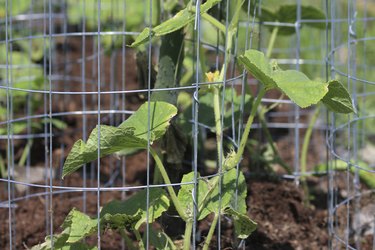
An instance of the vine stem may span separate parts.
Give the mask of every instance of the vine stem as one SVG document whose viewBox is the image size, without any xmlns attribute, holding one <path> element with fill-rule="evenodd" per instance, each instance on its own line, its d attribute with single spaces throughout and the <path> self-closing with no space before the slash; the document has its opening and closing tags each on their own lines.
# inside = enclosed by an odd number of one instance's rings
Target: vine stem
<svg viewBox="0 0 375 250">
<path fill-rule="evenodd" d="M 208 13 L 204 13 L 200 16 L 207 21 L 219 30 L 225 35 L 226 31 L 226 29 L 225 25 L 224 25 L 215 18 L 208 14 Z"/>
<path fill-rule="evenodd" d="M 131 250 L 136 250 L 136 248 L 134 246 L 132 241 L 126 233 L 125 230 L 119 230 L 120 234 L 124 240 L 126 245 Z"/>
<path fill-rule="evenodd" d="M 307 155 L 308 147 L 310 143 L 312 132 L 314 125 L 316 122 L 320 112 L 320 105 L 318 105 L 318 106 L 314 112 L 314 113 L 308 125 L 308 127 L 305 134 L 302 147 L 301 158 L 300 163 L 302 176 L 301 177 L 301 181 L 303 181 L 304 182 L 306 178 L 305 179 L 307 160 Z"/>
<path fill-rule="evenodd" d="M 186 223 L 185 231 L 184 235 L 184 239 L 183 248 L 185 250 L 190 250 L 191 241 L 191 237 L 193 225 L 193 220 L 187 220 Z"/>
<path fill-rule="evenodd" d="M 223 155 L 222 146 L 222 128 L 221 119 L 220 100 L 220 91 L 219 87 L 215 86 L 214 87 L 214 101 L 214 107 L 215 125 L 216 131 L 217 149 L 218 161 L 222 160 L 222 153 Z"/>
<path fill-rule="evenodd" d="M 269 42 L 266 55 L 267 58 L 271 58 L 270 57 L 272 53 L 275 41 L 278 33 L 279 27 L 278 28 L 277 26 L 273 28 Z"/>
<path fill-rule="evenodd" d="M 208 250 L 208 248 L 212 239 L 212 237 L 214 233 L 218 220 L 219 216 L 219 213 L 215 213 L 215 215 L 210 227 L 208 234 L 204 243 L 203 250 Z"/>
<path fill-rule="evenodd" d="M 145 247 L 143 243 L 142 238 L 138 230 L 134 230 L 134 233 L 139 243 L 139 249 L 144 250 L 145 250 Z"/>
<path fill-rule="evenodd" d="M 156 151 L 151 147 L 150 146 L 149 150 L 154 159 L 157 166 L 164 181 L 167 185 L 167 189 L 171 198 L 172 201 L 180 217 L 186 222 L 188 219 L 187 215 L 186 215 L 184 210 L 181 205 L 173 188 L 171 185 L 172 184 L 161 160 Z"/>
<path fill-rule="evenodd" d="M 241 138 L 240 145 L 236 154 L 235 155 L 233 160 L 227 168 L 230 169 L 236 166 L 240 161 L 246 145 L 250 131 L 252 123 L 253 123 L 258 108 L 261 103 L 261 101 L 266 92 L 266 89 L 262 86 L 252 107 L 251 112 L 246 124 L 243 134 Z"/>
</svg>

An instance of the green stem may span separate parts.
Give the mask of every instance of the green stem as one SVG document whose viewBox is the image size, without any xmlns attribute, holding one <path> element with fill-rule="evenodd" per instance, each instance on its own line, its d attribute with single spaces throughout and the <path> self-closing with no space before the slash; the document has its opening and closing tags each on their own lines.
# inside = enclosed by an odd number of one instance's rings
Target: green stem
<svg viewBox="0 0 375 250">
<path fill-rule="evenodd" d="M 204 243 L 203 250 L 207 250 L 210 248 L 208 248 L 212 239 L 212 237 L 215 231 L 216 225 L 218 221 L 219 215 L 219 213 L 215 213 L 215 216 L 211 224 L 208 234 Z"/>
<path fill-rule="evenodd" d="M 226 167 L 228 169 L 234 168 L 240 161 L 247 143 L 248 138 L 252 123 L 253 123 L 258 108 L 261 103 L 261 99 L 262 99 L 266 92 L 266 90 L 262 85 L 261 88 L 255 101 L 253 104 L 250 115 L 247 121 L 243 134 L 241 138 L 240 145 L 237 152 L 234 156 L 234 158 L 230 161 Z"/>
<path fill-rule="evenodd" d="M 208 14 L 208 13 L 204 13 L 200 16 L 207 21 L 215 27 L 225 35 L 226 31 L 226 29 L 225 25 L 224 25 L 215 18 Z"/>
<path fill-rule="evenodd" d="M 188 220 L 187 222 L 186 220 L 186 225 L 185 229 L 184 238 L 183 249 L 186 250 L 190 250 L 191 241 L 191 237 L 193 224 L 193 220 Z"/>
<path fill-rule="evenodd" d="M 308 147 L 310 143 L 312 133 L 314 125 L 315 124 L 320 112 L 320 105 L 318 105 L 310 121 L 304 137 L 301 154 L 300 167 L 301 165 L 301 178 L 300 178 L 305 195 L 305 197 L 304 201 L 305 205 L 309 205 L 310 201 L 309 188 L 306 181 L 306 174 L 307 168 L 306 170 L 307 160 L 307 155 Z"/>
<path fill-rule="evenodd" d="M 136 249 L 133 244 L 133 242 L 126 233 L 125 230 L 120 230 L 120 234 L 121 236 L 124 240 L 127 247 L 131 250 L 136 250 Z"/>
<path fill-rule="evenodd" d="M 6 175 L 7 177 L 7 170 L 6 172 L 4 161 L 1 155 L 0 156 L 0 177 L 5 178 Z"/>
<path fill-rule="evenodd" d="M 134 233 L 138 242 L 139 248 L 139 249 L 144 250 L 145 250 L 145 247 L 143 243 L 142 238 L 138 230 L 134 230 Z"/>
<path fill-rule="evenodd" d="M 267 58 L 270 58 L 271 55 L 273 50 L 274 45 L 277 35 L 279 29 L 277 26 L 273 28 L 269 42 L 266 55 Z"/>
<path fill-rule="evenodd" d="M 308 127 L 305 134 L 302 147 L 301 154 L 300 164 L 301 168 L 301 175 L 302 173 L 301 180 L 303 182 L 305 182 L 306 176 L 305 178 L 306 173 L 307 157 L 308 146 L 309 146 L 312 133 L 314 125 L 315 124 L 320 112 L 320 105 L 318 105 L 318 106 L 314 112 L 314 113 L 308 125 Z"/>
<path fill-rule="evenodd" d="M 275 146 L 270 132 L 267 126 L 267 124 L 265 118 L 265 114 L 267 110 L 266 108 L 262 107 L 260 111 L 258 113 L 259 118 L 262 128 L 262 129 L 271 148 L 274 155 L 275 160 L 286 170 L 288 174 L 291 174 L 292 171 L 290 167 L 284 162 L 283 161 L 279 155 L 278 151 Z"/>
<path fill-rule="evenodd" d="M 218 160 L 219 162 L 223 159 L 222 156 L 223 152 L 222 147 L 222 129 L 221 118 L 220 99 L 220 91 L 219 87 L 215 86 L 214 87 L 214 95 L 213 99 L 214 103 L 214 107 L 215 125 L 216 130 L 217 150 Z"/>
<path fill-rule="evenodd" d="M 163 164 L 160 158 L 154 149 L 150 147 L 149 150 L 154 159 L 157 166 L 164 181 L 167 185 L 167 189 L 171 198 L 172 201 L 180 217 L 185 221 L 189 220 L 188 219 L 187 215 L 186 215 L 184 210 L 181 205 L 173 188 L 171 185 L 172 184 L 167 173 Z"/>
<path fill-rule="evenodd" d="M 26 166 L 25 165 L 26 160 L 31 148 L 33 143 L 33 139 L 29 139 L 27 142 L 27 143 L 23 151 L 20 159 L 18 165 L 24 167 L 22 166 Z"/>
</svg>

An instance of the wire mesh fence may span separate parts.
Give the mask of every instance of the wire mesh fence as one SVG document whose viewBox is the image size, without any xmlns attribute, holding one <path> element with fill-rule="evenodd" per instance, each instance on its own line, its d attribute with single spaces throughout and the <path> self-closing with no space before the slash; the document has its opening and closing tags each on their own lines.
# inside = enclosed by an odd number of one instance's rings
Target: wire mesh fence
<svg viewBox="0 0 375 250">
<path fill-rule="evenodd" d="M 345 117 L 331 115 L 329 119 L 330 123 L 330 134 L 328 138 L 328 145 L 330 150 L 329 163 L 330 167 L 329 184 L 330 195 L 329 200 L 329 230 L 332 235 L 331 246 L 336 248 L 345 247 L 349 249 L 374 249 L 374 198 L 373 194 L 374 186 L 368 182 L 374 181 L 373 142 L 372 128 L 373 118 L 371 109 L 373 97 L 373 76 L 370 70 L 372 63 L 368 56 L 372 54 L 372 47 L 373 33 L 370 27 L 373 20 L 372 3 L 366 2 L 347 1 L 344 5 L 340 6 L 340 2 L 336 1 L 331 4 L 330 10 L 332 23 L 330 48 L 327 59 L 331 76 L 339 76 L 344 78 L 348 88 L 351 92 L 357 111 L 353 116 Z"/>
<path fill-rule="evenodd" d="M 314 249 L 375 249 L 375 222 L 372 114 L 373 99 L 372 47 L 374 6 L 370 0 L 323 1 L 294 0 L 286 1 L 164 0 L 75 0 L 2 0 L 0 7 L 1 60 L 0 65 L 0 221 L 0 249 L 97 249 L 273 249 L 296 249 L 310 247 Z M 323 91 L 328 91 L 330 79 L 337 79 L 350 91 L 356 113 L 338 114 L 326 110 L 323 95 L 311 101 L 316 86 L 325 86 Z M 283 80 L 269 72 L 293 73 L 304 72 L 304 76 L 286 75 L 287 81 L 301 83 L 284 90 Z M 302 84 L 308 84 L 302 95 L 294 95 Z M 336 88 L 337 93 L 346 92 Z"/>
</svg>

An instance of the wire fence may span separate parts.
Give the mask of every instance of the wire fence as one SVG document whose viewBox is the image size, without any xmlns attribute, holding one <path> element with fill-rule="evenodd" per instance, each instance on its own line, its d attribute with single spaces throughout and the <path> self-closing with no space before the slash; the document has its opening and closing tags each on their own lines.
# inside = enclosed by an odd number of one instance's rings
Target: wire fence
<svg viewBox="0 0 375 250">
<path fill-rule="evenodd" d="M 269 223 L 254 217 L 259 229 L 249 237 L 236 238 L 238 220 L 221 210 L 229 197 L 234 208 L 245 206 L 245 213 L 251 216 L 267 204 L 255 204 L 253 183 L 279 181 L 280 189 L 293 183 L 294 193 L 305 192 L 299 199 L 303 207 L 322 206 L 327 217 L 321 231 L 327 231 L 327 240 L 312 243 L 312 247 L 335 249 L 375 249 L 375 232 L 373 120 L 373 70 L 374 4 L 368 0 L 316 1 L 243 1 L 233 39 L 229 39 L 238 1 L 218 1 L 207 14 L 200 9 L 210 1 L 100 0 L 90 1 L 24 0 L 2 0 L 0 8 L 0 79 L 0 175 L 0 249 L 18 249 L 36 247 L 45 241 L 44 249 L 59 248 L 66 219 L 74 208 L 89 216 L 95 225 L 81 239 L 64 243 L 72 247 L 95 246 L 99 249 L 167 249 L 183 248 L 189 242 L 192 249 L 259 248 Z M 262 99 L 240 164 L 236 164 L 236 183 L 227 182 L 224 159 L 228 153 L 239 149 L 250 111 L 261 88 L 258 81 L 241 66 L 237 58 L 249 49 L 258 49 L 283 69 L 294 69 L 303 72 L 312 79 L 340 79 L 351 93 L 357 113 L 349 115 L 336 115 L 319 106 L 302 109 L 276 90 L 268 92 Z M 119 127 L 145 106 L 147 113 L 133 129 L 147 128 L 144 136 L 147 146 L 106 154 L 103 137 L 108 126 Z M 147 42 L 135 49 L 129 46 L 145 28 L 153 29 L 186 7 L 194 15 L 180 34 L 174 34 L 173 42 L 147 33 Z M 179 110 L 162 139 L 154 141 L 154 118 L 155 107 L 148 100 L 169 100 Z M 77 139 L 88 143 L 95 128 L 98 133 L 92 142 L 92 160 L 85 161 L 82 168 L 65 177 L 64 166 Z M 103 220 L 103 211 L 111 200 L 134 202 L 131 229 Z M 217 185 L 217 205 L 200 203 L 203 182 Z M 188 193 L 183 214 L 192 213 L 191 221 L 183 219 L 173 200 L 173 192 L 183 201 L 181 189 Z M 304 245 L 282 234 L 283 242 L 274 242 L 276 246 L 286 242 L 296 248 Z M 220 111 L 216 117 L 213 91 L 218 85 L 221 89 L 217 101 Z M 218 71 L 224 72 L 219 82 L 211 79 L 204 73 Z M 135 230 L 136 217 L 144 207 L 143 224 Z M 176 60 L 176 65 L 163 65 L 165 53 Z M 323 16 L 308 16 L 308 8 L 319 9 Z M 214 214 L 202 220 L 201 205 Z M 158 164 L 163 164 L 170 181 L 166 183 Z M 152 217 L 164 206 L 164 211 L 157 220 Z M 269 231 L 266 239 L 274 239 L 275 231 Z M 209 234 L 212 239 L 209 247 L 204 244 Z M 280 193 L 271 198 L 276 201 L 283 198 Z M 168 205 L 158 203 L 166 197 Z M 190 221 L 192 233 L 186 232 Z M 210 17 L 222 23 L 217 25 Z"/>
</svg>

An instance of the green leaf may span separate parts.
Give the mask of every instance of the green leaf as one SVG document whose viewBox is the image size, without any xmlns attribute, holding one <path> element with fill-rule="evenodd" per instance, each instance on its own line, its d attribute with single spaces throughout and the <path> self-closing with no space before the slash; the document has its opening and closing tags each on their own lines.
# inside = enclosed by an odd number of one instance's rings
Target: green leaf
<svg viewBox="0 0 375 250">
<path fill-rule="evenodd" d="M 311 81 L 307 76 L 300 72 L 295 70 L 287 70 L 285 71 L 279 70 L 274 72 L 273 77 L 279 89 L 283 91 L 288 97 L 300 107 L 305 108 L 313 104 L 317 103 L 325 96 L 328 91 L 328 83 L 321 82 L 315 81 Z"/>
<path fill-rule="evenodd" d="M 192 218 L 194 213 L 193 194 L 194 184 L 182 184 L 180 189 L 178 193 L 178 199 L 180 202 L 182 207 L 184 207 L 187 216 Z M 202 207 L 203 202 L 209 201 L 211 193 L 215 187 L 211 185 L 208 180 L 199 176 L 198 173 L 198 179 L 199 177 L 196 193 L 197 195 L 196 200 L 198 207 Z M 192 182 L 194 179 L 194 171 L 184 175 L 180 183 Z M 207 214 L 203 216 L 200 212 L 197 219 L 200 220 L 207 216 Z"/>
<path fill-rule="evenodd" d="M 346 114 L 355 112 L 355 110 L 352 104 L 352 100 L 350 95 L 346 88 L 342 85 L 342 83 L 337 80 L 333 80 L 328 82 L 328 93 L 323 97 L 322 101 L 327 108 L 332 111 L 338 113 L 342 113 Z"/>
<path fill-rule="evenodd" d="M 308 77 L 301 72 L 294 70 L 282 70 L 274 63 L 270 63 L 263 53 L 255 50 L 247 50 L 245 54 L 239 57 L 239 60 L 254 77 L 265 85 L 265 89 L 278 88 L 283 92 L 294 102 L 300 107 L 304 108 L 317 103 L 328 93 L 328 83 L 310 80 Z"/>
<path fill-rule="evenodd" d="M 301 25 L 307 25 L 314 28 L 322 29 L 326 29 L 326 23 L 322 21 L 324 21 L 326 18 L 325 14 L 320 10 L 312 6 L 300 6 L 301 10 L 301 20 L 319 20 L 323 22 L 303 22 Z M 284 23 L 295 23 L 297 20 L 297 10 L 298 6 L 295 4 L 288 4 L 286 5 L 282 5 L 276 14 L 277 18 L 277 21 Z M 281 35 L 290 35 L 295 33 L 295 27 L 290 27 L 280 26 L 278 33 Z"/>
<path fill-rule="evenodd" d="M 247 191 L 246 183 L 242 172 L 237 173 L 236 168 L 224 173 L 220 193 L 219 184 L 220 179 L 219 175 L 208 180 L 205 178 L 199 178 L 197 188 L 199 189 L 196 191 L 197 195 L 196 201 L 198 206 L 199 213 L 198 220 L 202 220 L 208 215 L 213 212 L 219 212 L 219 204 L 221 212 L 228 207 L 237 207 L 238 210 L 242 212 L 246 212 L 246 202 L 245 202 Z M 193 216 L 193 201 L 192 199 L 194 184 L 182 185 L 178 194 L 178 198 L 190 218 Z M 187 182 L 192 182 L 194 179 L 194 171 L 183 176 L 182 183 Z M 221 204 L 219 201 L 221 197 Z"/>
<path fill-rule="evenodd" d="M 268 59 L 263 55 L 265 54 L 257 50 L 253 50 L 252 49 L 245 51 L 244 55 L 239 56 L 239 60 L 245 67 L 254 77 L 265 85 L 266 89 L 271 89 L 276 87 L 276 84 L 272 77 L 273 70 L 271 64 L 270 64 Z"/>
<path fill-rule="evenodd" d="M 56 250 L 95 250 L 99 249 L 95 246 L 89 246 L 83 243 L 79 242 L 70 244 L 66 242 L 66 238 L 69 236 L 66 234 L 60 234 L 62 235 L 53 236 L 53 249 Z M 52 243 L 50 237 L 46 237 L 45 242 L 34 246 L 30 249 L 33 250 L 52 250 Z"/>
<path fill-rule="evenodd" d="M 150 143 L 160 138 L 165 132 L 169 125 L 170 121 L 177 113 L 177 108 L 170 104 L 163 102 L 151 102 L 144 104 L 131 116 L 118 127 L 115 127 L 103 125 L 100 126 L 100 157 L 108 155 L 127 149 L 142 149 L 147 148 L 148 144 L 147 136 L 148 138 L 148 117 L 150 114 Z M 98 130 L 96 127 L 91 133 L 86 143 L 79 139 L 73 146 L 64 164 L 62 177 L 72 173 L 78 169 L 84 164 L 92 161 L 98 159 Z M 150 105 L 150 112 L 148 112 L 148 105 Z"/>
<path fill-rule="evenodd" d="M 171 33 L 184 27 L 190 23 L 194 21 L 196 15 L 194 9 L 190 4 L 187 7 L 180 11 L 173 17 L 164 22 L 157 26 L 152 29 L 150 34 L 150 29 L 146 28 L 141 32 L 135 40 L 130 46 L 135 47 L 140 45 L 148 41 L 150 35 L 151 37 L 156 36 L 160 36 Z M 201 5 L 200 10 L 200 14 L 206 13 L 210 9 L 222 0 L 208 0 L 203 4 Z"/>
<path fill-rule="evenodd" d="M 64 229 L 62 233 L 53 236 L 53 249 L 62 250 L 93 250 L 98 248 L 96 247 L 92 247 L 87 245 L 80 242 L 79 241 L 88 236 L 93 234 L 97 232 L 97 219 L 92 219 L 88 216 L 82 213 L 75 209 L 72 209 L 64 221 L 62 225 L 63 229 Z M 46 238 L 44 243 L 36 245 L 31 250 L 47 250 L 51 249 L 52 244 L 50 235 Z"/>
<path fill-rule="evenodd" d="M 162 101 L 150 102 L 150 112 L 148 112 L 148 103 L 143 104 L 140 108 L 118 127 L 122 129 L 129 128 L 134 128 L 134 135 L 141 139 L 147 140 L 148 136 L 148 130 L 150 130 L 150 139 L 151 143 L 156 140 L 160 139 L 165 133 L 167 129 L 170 124 L 170 120 L 177 114 L 177 109 L 174 105 Z M 150 128 L 148 128 L 148 119 L 150 122 Z"/>
<path fill-rule="evenodd" d="M 257 223 L 253 221 L 248 217 L 246 213 L 241 213 L 229 207 L 225 209 L 225 213 L 232 217 L 232 218 L 234 222 L 235 233 L 239 239 L 246 239 L 252 232 L 256 230 L 257 226 Z"/>
<path fill-rule="evenodd" d="M 235 208 L 242 213 L 246 213 L 247 208 L 246 207 L 247 185 L 243 174 L 240 170 L 238 173 L 236 169 L 232 169 L 224 173 L 222 180 L 221 191 L 220 193 L 219 186 L 217 186 L 211 195 L 210 200 L 204 208 L 203 207 L 202 213 L 207 215 L 212 212 L 217 212 L 219 208 L 219 201 L 221 198 L 221 211 L 228 207 L 232 207 Z M 211 181 L 212 183 L 215 179 L 219 180 L 219 177 L 215 177 Z"/>
<path fill-rule="evenodd" d="M 101 224 L 102 224 L 104 228 L 108 229 L 109 228 L 115 230 L 121 230 L 126 229 L 131 230 L 133 229 L 135 224 L 141 217 L 140 211 L 139 213 L 138 213 L 134 215 L 120 214 L 122 213 L 111 214 L 107 213 L 102 216 L 101 219 Z"/>
<path fill-rule="evenodd" d="M 132 196 L 128 199 L 124 201 L 119 201 L 115 200 L 109 203 L 103 207 L 101 211 L 100 216 L 110 218 L 108 215 L 115 216 L 113 215 L 120 214 L 130 216 L 137 218 L 137 220 L 134 226 L 136 230 L 140 227 L 142 223 L 146 222 L 147 200 L 146 201 L 147 194 L 147 190 L 141 190 Z M 164 189 L 160 188 L 153 188 L 149 190 L 149 204 L 148 213 L 149 217 L 148 223 L 154 222 L 162 213 L 168 209 L 169 205 L 169 199 Z"/>
<path fill-rule="evenodd" d="M 104 125 L 100 125 L 100 157 L 106 156 L 119 151 L 126 148 L 143 148 L 147 147 L 147 140 L 142 139 L 134 135 L 134 129 L 130 128 L 121 129 L 119 128 Z M 91 133 L 86 144 L 83 140 L 78 140 L 73 146 L 64 164 L 62 178 L 74 172 L 78 169 L 84 164 L 92 161 L 98 158 L 98 130 L 96 127 Z"/>
<path fill-rule="evenodd" d="M 65 219 L 63 225 L 64 231 L 68 234 L 68 238 L 66 240 L 67 243 L 74 243 L 79 241 L 85 237 L 97 232 L 97 221 L 96 219 L 92 219 L 87 215 L 73 208 Z"/>
</svg>

